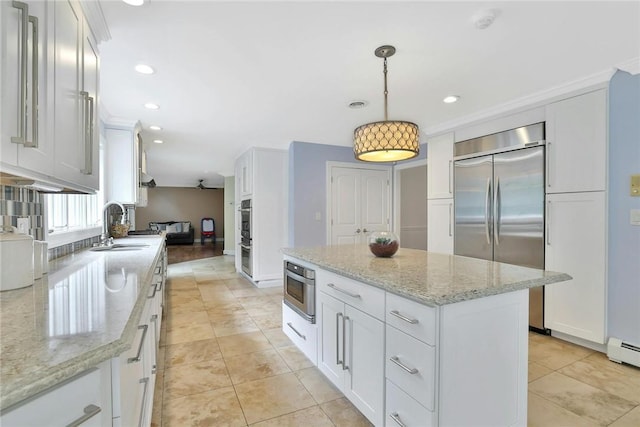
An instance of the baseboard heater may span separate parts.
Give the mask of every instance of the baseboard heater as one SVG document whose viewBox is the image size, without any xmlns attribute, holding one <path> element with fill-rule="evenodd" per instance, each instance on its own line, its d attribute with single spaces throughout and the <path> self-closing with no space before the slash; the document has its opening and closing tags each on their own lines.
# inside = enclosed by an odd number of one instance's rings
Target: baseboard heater
<svg viewBox="0 0 640 427">
<path fill-rule="evenodd" d="M 640 367 L 640 347 L 632 344 L 623 342 L 621 339 L 610 337 L 607 346 L 607 355 L 610 360 L 619 363 L 623 362 L 635 366 Z"/>
</svg>

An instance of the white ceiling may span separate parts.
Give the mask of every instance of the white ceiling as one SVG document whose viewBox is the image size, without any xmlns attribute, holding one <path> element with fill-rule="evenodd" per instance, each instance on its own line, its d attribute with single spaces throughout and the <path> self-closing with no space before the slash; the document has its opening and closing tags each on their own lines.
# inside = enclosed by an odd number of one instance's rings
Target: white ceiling
<svg viewBox="0 0 640 427">
<path fill-rule="evenodd" d="M 149 171 L 159 186 L 195 187 L 201 178 L 208 187 L 223 186 L 223 176 L 233 175 L 234 159 L 251 146 L 285 148 L 294 140 L 350 147 L 353 129 L 361 124 L 383 119 L 383 93 L 382 60 L 374 56 L 374 49 L 383 44 L 393 44 L 398 50 L 389 60 L 389 118 L 413 121 L 421 127 L 421 142 L 425 142 L 426 132 L 453 120 L 598 73 L 640 57 L 640 3 L 636 1 L 605 1 L 415 2 L 312 1 L 282 2 L 260 1 L 153 1 L 137 8 L 116 0 L 102 0 L 102 7 L 112 39 L 101 44 L 101 103 L 109 118 L 141 121 Z M 494 24 L 485 30 L 476 29 L 472 17 L 486 8 L 499 11 Z M 139 75 L 132 68 L 142 61 L 158 70 L 151 76 Z M 352 100 L 367 100 L 368 107 L 356 110 L 346 107 Z M 444 104 L 441 99 L 450 94 L 462 96 L 456 104 Z M 142 107 L 148 101 L 161 105 L 155 112 Z M 164 128 L 159 133 L 147 129 L 152 123 Z M 152 144 L 152 139 L 162 139 L 164 144 Z"/>
</svg>

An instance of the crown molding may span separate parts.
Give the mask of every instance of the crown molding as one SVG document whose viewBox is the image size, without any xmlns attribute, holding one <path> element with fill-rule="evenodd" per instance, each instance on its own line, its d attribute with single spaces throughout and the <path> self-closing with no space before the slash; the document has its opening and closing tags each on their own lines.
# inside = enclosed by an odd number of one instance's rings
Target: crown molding
<svg viewBox="0 0 640 427">
<path fill-rule="evenodd" d="M 617 65 L 616 68 L 623 71 L 627 72 L 633 75 L 636 75 L 640 73 L 640 57 L 637 57 L 623 62 Z"/>
<path fill-rule="evenodd" d="M 102 8 L 98 0 L 82 0 L 80 3 L 81 7 L 98 44 L 110 40 L 111 36 Z"/>
<path fill-rule="evenodd" d="M 528 109 L 537 107 L 552 102 L 561 97 L 598 86 L 602 86 L 610 80 L 613 75 L 618 69 L 618 67 L 613 67 L 602 71 L 556 86 L 519 98 L 464 116 L 426 128 L 425 132 L 429 137 L 452 131 L 460 127 L 480 122 L 500 116 L 509 113 L 510 114 Z M 625 64 L 634 62 L 633 60 L 623 63 Z"/>
</svg>

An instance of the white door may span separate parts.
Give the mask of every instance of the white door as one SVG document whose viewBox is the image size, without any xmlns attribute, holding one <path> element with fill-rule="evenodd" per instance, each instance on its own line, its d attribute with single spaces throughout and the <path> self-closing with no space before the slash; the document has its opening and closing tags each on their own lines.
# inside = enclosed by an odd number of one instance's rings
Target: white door
<svg viewBox="0 0 640 427">
<path fill-rule="evenodd" d="M 438 252 L 448 254 L 453 254 L 453 238 L 454 228 L 453 207 L 454 199 L 438 199 L 428 200 L 427 205 L 428 228 L 427 235 L 427 250 L 433 252 Z"/>
<path fill-rule="evenodd" d="M 605 192 L 585 192 L 547 195 L 547 221 L 545 269 L 566 273 L 572 276 L 572 280 L 545 287 L 545 327 L 560 332 L 601 344 L 605 342 L 606 275 L 605 262 L 606 257 L 605 234 L 606 227 L 605 216 Z"/>
<path fill-rule="evenodd" d="M 364 243 L 368 234 L 373 231 L 389 230 L 389 184 L 390 170 L 386 168 L 371 169 L 331 166 L 330 171 L 329 198 L 331 217 L 329 223 L 329 245 L 343 244 L 355 244 Z"/>
<path fill-rule="evenodd" d="M 345 331 L 347 338 L 347 358 L 349 376 L 345 385 L 344 394 L 358 409 L 365 416 L 375 425 L 383 425 L 384 394 L 383 390 L 384 378 L 384 326 L 382 322 L 348 305 L 345 305 Z"/>
<path fill-rule="evenodd" d="M 344 304 L 340 301 L 322 292 L 317 292 L 317 310 L 319 326 L 318 331 L 320 332 L 318 354 L 318 367 L 331 382 L 341 390 L 343 389 L 345 372 L 343 368 L 344 356 L 344 345 L 343 341 L 344 333 L 343 329 L 344 315 Z"/>
</svg>

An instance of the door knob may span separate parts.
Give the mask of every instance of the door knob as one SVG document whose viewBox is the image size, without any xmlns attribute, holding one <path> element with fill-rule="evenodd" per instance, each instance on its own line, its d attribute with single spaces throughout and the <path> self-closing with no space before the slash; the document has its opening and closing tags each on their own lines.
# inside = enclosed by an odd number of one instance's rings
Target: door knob
<svg viewBox="0 0 640 427">
<path fill-rule="evenodd" d="M 367 233 L 369 231 L 365 228 L 361 231 L 363 231 L 363 233 Z"/>
<path fill-rule="evenodd" d="M 362 231 L 361 230 L 359 227 L 356 231 L 356 234 L 358 234 Z"/>
</svg>

